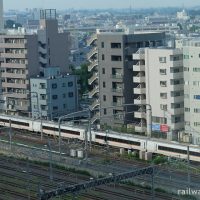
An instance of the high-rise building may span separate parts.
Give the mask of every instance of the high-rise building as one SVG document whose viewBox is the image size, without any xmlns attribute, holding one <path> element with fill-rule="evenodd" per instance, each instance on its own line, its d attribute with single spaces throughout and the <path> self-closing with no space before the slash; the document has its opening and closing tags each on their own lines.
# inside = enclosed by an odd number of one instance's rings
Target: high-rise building
<svg viewBox="0 0 200 200">
<path fill-rule="evenodd" d="M 165 34 L 158 32 L 140 32 L 130 33 L 122 29 L 115 29 L 113 30 L 97 30 L 97 33 L 91 37 L 88 41 L 88 43 L 92 48 L 88 55 L 88 59 L 91 63 L 88 68 L 88 70 L 93 72 L 92 77 L 88 81 L 91 86 L 92 90 L 89 92 L 89 96 L 94 100 L 90 108 L 92 109 L 94 115 L 92 119 L 92 123 L 99 120 L 102 125 L 106 124 L 110 126 L 121 126 L 133 123 L 133 112 L 128 114 L 129 111 L 133 111 L 133 106 L 122 107 L 121 105 L 126 104 L 133 104 L 133 100 L 135 95 L 133 92 L 133 88 L 137 85 L 133 82 L 133 78 L 136 73 L 132 71 L 134 62 L 132 58 L 132 54 L 137 51 L 139 47 L 158 46 L 163 45 L 165 38 Z"/>
<path fill-rule="evenodd" d="M 178 137 L 178 131 L 183 130 L 184 128 L 184 98 L 183 63 L 183 57 L 182 50 L 178 49 L 168 48 L 164 47 L 160 48 L 145 48 L 139 49 L 134 55 L 133 53 L 133 58 L 136 62 L 133 67 L 133 71 L 137 74 L 133 79 L 133 80 L 136 85 L 134 89 L 134 103 L 142 106 L 138 106 L 138 109 L 135 113 L 135 118 L 139 118 L 139 123 L 135 125 L 135 131 L 140 132 L 149 132 L 149 128 L 155 131 L 159 132 L 163 132 L 167 134 L 169 139 L 176 138 Z M 144 105 L 149 104 L 150 107 Z"/>
</svg>

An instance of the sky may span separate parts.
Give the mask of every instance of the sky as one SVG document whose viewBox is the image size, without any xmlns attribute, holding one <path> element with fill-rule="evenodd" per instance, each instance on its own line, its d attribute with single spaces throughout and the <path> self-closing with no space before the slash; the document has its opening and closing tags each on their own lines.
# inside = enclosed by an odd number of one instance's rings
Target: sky
<svg viewBox="0 0 200 200">
<path fill-rule="evenodd" d="M 200 0 L 4 0 L 4 8 L 5 10 L 12 9 L 17 9 L 22 10 L 26 8 L 47 8 L 66 9 L 70 8 L 81 9 L 85 9 L 90 8 L 88 9 L 97 8 L 103 9 L 108 8 L 127 8 L 131 6 L 137 8 L 158 7 L 173 7 L 177 6 L 181 7 L 184 5 L 185 7 L 200 6 Z"/>
</svg>

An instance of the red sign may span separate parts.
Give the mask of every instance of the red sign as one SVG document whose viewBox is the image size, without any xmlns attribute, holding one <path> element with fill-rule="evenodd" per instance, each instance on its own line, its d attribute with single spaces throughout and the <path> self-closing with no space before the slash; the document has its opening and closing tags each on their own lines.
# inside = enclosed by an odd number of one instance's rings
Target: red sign
<svg viewBox="0 0 200 200">
<path fill-rule="evenodd" d="M 163 132 L 168 132 L 169 130 L 169 129 L 168 125 L 164 124 L 161 124 L 160 127 L 160 131 Z"/>
</svg>

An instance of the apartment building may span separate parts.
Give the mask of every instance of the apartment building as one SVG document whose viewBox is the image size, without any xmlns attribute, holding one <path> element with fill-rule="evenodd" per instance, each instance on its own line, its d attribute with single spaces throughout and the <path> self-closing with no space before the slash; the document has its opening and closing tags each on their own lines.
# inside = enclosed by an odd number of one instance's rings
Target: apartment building
<svg viewBox="0 0 200 200">
<path fill-rule="evenodd" d="M 200 112 L 200 40 L 198 37 L 197 39 L 193 39 L 186 41 L 183 42 L 184 72 L 184 100 L 185 106 L 184 104 L 185 110 L 185 131 L 193 135 L 193 141 L 195 144 L 199 144 L 200 140 L 200 120 L 199 116 Z"/>
<path fill-rule="evenodd" d="M 133 123 L 133 113 L 126 114 L 134 110 L 133 106 L 127 106 L 125 107 L 121 105 L 128 104 L 133 104 L 133 100 L 134 96 L 133 89 L 135 87 L 135 83 L 133 83 L 133 78 L 135 74 L 132 69 L 134 62 L 132 58 L 132 54 L 137 51 L 140 47 L 157 46 L 163 45 L 165 37 L 165 33 L 155 32 L 139 32 L 131 33 L 125 30 L 121 29 L 115 29 L 111 30 L 97 30 L 97 33 L 91 37 L 88 41 L 88 45 L 92 47 L 90 52 L 88 55 L 88 59 L 91 63 L 88 68 L 88 70 L 93 72 L 92 77 L 88 81 L 92 88 L 88 95 L 94 100 L 90 108 L 93 110 L 94 115 L 92 119 L 92 123 L 99 122 L 99 120 L 101 124 L 106 124 L 110 126 L 121 126 Z"/>
<path fill-rule="evenodd" d="M 40 14 L 41 16 L 40 24 L 40 28 L 36 34 L 28 34 L 24 28 L 19 28 L 19 30 L 10 30 L 6 33 L 0 36 L 0 45 L 1 53 L 0 57 L 1 65 L 1 78 L 2 84 L 1 86 L 2 94 L 0 98 L 2 99 L 0 107 L 2 111 L 8 114 L 17 115 L 24 115 L 28 116 L 30 112 L 30 77 L 38 75 L 44 76 L 44 69 L 50 66 L 59 66 L 62 74 L 67 74 L 69 71 L 69 49 L 70 45 L 68 33 L 58 33 L 58 23 L 56 19 L 56 10 L 49 9 L 47 10 L 42 10 Z"/>
<path fill-rule="evenodd" d="M 21 30 L 8 33 L 5 35 L 0 35 L 0 44 L 1 52 L 0 56 L 1 62 L 0 69 L 1 67 L 1 98 L 5 101 L 0 101 L 5 105 L 2 108 L 5 113 L 13 115 L 21 113 L 23 115 L 28 115 L 28 111 L 30 110 L 30 106 L 27 92 L 29 89 L 29 79 L 31 76 L 39 74 L 38 50 L 37 39 L 37 35 L 27 35 Z"/>
<path fill-rule="evenodd" d="M 181 49 L 175 49 L 163 47 L 157 48 L 142 48 L 137 51 L 133 56 L 134 61 L 136 61 L 133 66 L 133 70 L 136 75 L 133 80 L 136 85 L 134 89 L 134 103 L 140 105 L 135 113 L 135 118 L 139 119 L 139 123 L 135 127 L 135 131 L 140 132 L 147 132 L 147 134 L 151 133 L 151 130 L 161 132 L 168 133 L 168 138 L 170 139 L 179 137 L 177 132 L 184 129 L 184 100 L 183 95 L 184 95 L 183 72 L 183 54 Z"/>
<path fill-rule="evenodd" d="M 30 81 L 32 97 L 31 100 L 32 112 L 32 116 L 35 118 L 41 117 L 45 119 L 51 120 L 62 115 L 77 111 L 78 107 L 78 96 L 77 77 L 74 75 L 61 75 L 59 67 L 48 67 L 50 68 L 45 68 L 44 73 L 44 77 L 39 77 L 31 78 Z"/>
</svg>

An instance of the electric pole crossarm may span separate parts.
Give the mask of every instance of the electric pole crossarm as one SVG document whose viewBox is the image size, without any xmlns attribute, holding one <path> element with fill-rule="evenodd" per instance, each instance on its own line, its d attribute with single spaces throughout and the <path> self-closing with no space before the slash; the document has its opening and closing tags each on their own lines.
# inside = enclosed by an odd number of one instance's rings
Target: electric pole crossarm
<svg viewBox="0 0 200 200">
<path fill-rule="evenodd" d="M 119 175 L 103 178 L 101 178 L 96 180 L 90 181 L 83 183 L 70 186 L 67 187 L 62 189 L 58 189 L 50 191 L 40 191 L 40 200 L 47 200 L 53 197 L 59 196 L 65 194 L 69 194 L 69 193 L 73 194 L 87 189 L 96 187 L 102 185 L 108 184 L 114 182 L 119 182 L 126 179 L 132 178 L 138 176 L 147 174 L 151 175 L 154 173 L 154 169 L 151 165 L 151 167 L 144 168 L 136 170 L 129 172 L 118 174 Z"/>
</svg>

